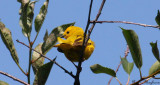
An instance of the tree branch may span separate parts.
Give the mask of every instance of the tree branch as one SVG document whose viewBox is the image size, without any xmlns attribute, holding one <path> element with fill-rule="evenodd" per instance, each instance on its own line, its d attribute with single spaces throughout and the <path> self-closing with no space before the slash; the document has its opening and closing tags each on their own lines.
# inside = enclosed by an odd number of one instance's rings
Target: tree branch
<svg viewBox="0 0 160 85">
<path fill-rule="evenodd" d="M 129 50 L 129 46 L 127 44 L 127 48 L 125 52 L 124 58 L 126 58 L 128 56 Z M 122 62 L 120 60 L 120 62 L 115 72 L 117 73 L 120 67 Z M 108 82 L 108 85 L 110 85 L 111 82 L 113 78 L 112 76 Z"/>
<path fill-rule="evenodd" d="M 7 73 L 0 71 L 0 74 L 2 74 L 13 79 L 14 80 L 19 82 L 25 85 L 31 85 L 27 83 L 11 75 Z"/>
<path fill-rule="evenodd" d="M 125 21 L 96 21 L 94 20 L 89 22 L 94 24 L 95 23 L 119 23 L 130 24 L 137 25 L 145 27 L 151 27 L 160 29 L 160 26 L 157 25 L 157 26 L 150 25 L 138 23 L 131 22 Z"/>
<path fill-rule="evenodd" d="M 131 84 L 132 85 L 137 85 L 138 84 L 139 85 L 141 81 L 146 80 L 146 81 L 141 83 L 144 83 L 149 80 L 151 78 L 152 78 L 160 72 L 160 70 L 159 70 L 154 73 L 146 77 L 142 77 L 141 79 L 136 82 Z"/>
<path fill-rule="evenodd" d="M 75 76 L 71 73 L 73 72 L 70 72 L 60 65 L 55 61 L 53 61 L 53 60 L 49 58 L 37 51 L 32 48 L 29 48 L 31 47 L 27 45 L 22 42 L 21 42 L 18 40 L 16 40 L 17 42 L 23 45 L 36 52 L 42 56 L 43 57 L 49 60 L 50 61 L 54 62 L 56 65 L 62 69 L 68 74 L 72 77 L 75 78 Z"/>
<path fill-rule="evenodd" d="M 93 0 L 91 0 L 89 10 L 88 19 L 85 32 L 84 35 L 83 43 L 82 48 L 82 53 L 81 53 L 78 65 L 76 74 L 75 79 L 74 85 L 80 85 L 80 83 L 79 76 L 82 69 L 81 65 L 82 65 L 83 58 L 84 52 L 84 50 L 86 46 L 85 47 L 85 42 L 87 31 L 88 27 L 89 29 L 90 22 L 90 18 L 92 6 Z"/>
</svg>

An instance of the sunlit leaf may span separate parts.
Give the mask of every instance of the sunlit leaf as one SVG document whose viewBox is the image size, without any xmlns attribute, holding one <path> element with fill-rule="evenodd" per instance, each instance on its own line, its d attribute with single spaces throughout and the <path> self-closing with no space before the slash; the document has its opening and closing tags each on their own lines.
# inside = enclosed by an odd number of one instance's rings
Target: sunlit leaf
<svg viewBox="0 0 160 85">
<path fill-rule="evenodd" d="M 159 51 L 157 46 L 157 42 L 155 43 L 150 43 L 150 44 L 152 47 L 152 51 L 156 59 L 160 62 Z"/>
<path fill-rule="evenodd" d="M 34 62 L 34 63 L 32 63 L 33 71 L 34 71 L 34 73 L 36 74 L 37 71 L 39 67 L 41 67 L 44 64 L 44 57 L 41 57 L 41 55 L 38 53 L 34 51 L 32 56 L 32 62 Z M 41 49 L 42 43 L 39 44 L 35 48 L 36 51 L 40 52 L 42 54 L 42 49 Z M 40 57 L 41 57 L 41 58 Z M 38 60 L 37 60 L 38 59 Z"/>
<path fill-rule="evenodd" d="M 35 28 L 36 32 L 39 32 L 43 23 L 47 13 L 48 6 L 49 0 L 46 0 L 40 10 L 39 14 L 36 16 L 35 20 L 34 24 L 35 22 Z"/>
<path fill-rule="evenodd" d="M 62 35 L 66 28 L 70 27 L 68 26 L 72 26 L 76 23 L 68 23 L 70 24 L 65 24 L 61 26 L 59 26 L 53 29 L 52 32 L 51 32 L 46 40 L 46 42 L 45 40 L 42 46 L 42 53 L 45 54 L 54 46 L 52 45 L 55 45 L 57 41 L 57 37 L 63 36 Z"/>
<path fill-rule="evenodd" d="M 149 75 L 153 75 L 151 74 L 155 73 L 157 74 L 160 73 L 160 62 L 158 61 L 156 61 L 151 67 L 149 71 Z"/>
<path fill-rule="evenodd" d="M 129 63 L 127 59 L 125 58 L 121 58 L 122 65 L 124 70 L 130 75 L 130 73 L 131 73 L 133 69 L 134 63 Z"/>
<path fill-rule="evenodd" d="M 159 9 L 157 15 L 155 19 L 158 25 L 160 26 L 160 14 Z"/>
<path fill-rule="evenodd" d="M 111 76 L 116 77 L 116 75 L 115 71 L 109 68 L 101 66 L 102 65 L 96 64 L 91 66 L 90 67 L 90 68 L 92 72 L 97 74 L 100 73 L 105 73 Z"/>
<path fill-rule="evenodd" d="M 142 65 L 142 55 L 140 46 L 138 37 L 136 33 L 132 30 L 126 30 L 122 28 L 121 29 L 123 30 L 123 34 L 126 40 L 128 45 L 131 52 L 131 54 L 135 64 L 136 64 L 137 68 L 139 68 L 140 69 Z"/>
<path fill-rule="evenodd" d="M 19 65 L 19 59 L 15 48 L 14 45 L 12 38 L 11 31 L 9 29 L 5 28 L 5 26 L 1 21 L 0 23 L 0 34 L 3 41 L 5 45 L 8 49 L 9 50 L 12 57 L 16 64 Z"/>
<path fill-rule="evenodd" d="M 0 80 L 0 85 L 9 85 L 9 84 L 5 82 Z"/>
<path fill-rule="evenodd" d="M 52 67 L 54 63 L 51 61 L 50 62 L 43 65 L 44 66 L 39 67 L 35 77 L 34 84 L 32 85 L 45 85 L 46 82 L 50 73 Z M 55 59 L 52 61 L 55 61 L 56 57 Z"/>
</svg>

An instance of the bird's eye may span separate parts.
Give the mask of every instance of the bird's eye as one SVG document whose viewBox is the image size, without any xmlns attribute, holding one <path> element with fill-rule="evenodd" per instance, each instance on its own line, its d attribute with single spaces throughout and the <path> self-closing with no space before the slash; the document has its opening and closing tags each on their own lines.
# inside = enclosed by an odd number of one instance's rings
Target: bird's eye
<svg viewBox="0 0 160 85">
<path fill-rule="evenodd" d="M 69 34 L 69 31 L 67 31 L 67 34 Z"/>
</svg>

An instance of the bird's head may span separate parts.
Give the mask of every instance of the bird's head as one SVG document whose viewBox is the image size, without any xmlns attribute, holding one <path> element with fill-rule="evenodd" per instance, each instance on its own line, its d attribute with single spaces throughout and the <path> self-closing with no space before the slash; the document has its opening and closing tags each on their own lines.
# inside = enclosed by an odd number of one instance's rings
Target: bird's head
<svg viewBox="0 0 160 85">
<path fill-rule="evenodd" d="M 83 29 L 79 27 L 73 26 L 68 27 L 65 31 L 64 30 L 63 37 L 66 39 L 71 36 L 78 35 L 83 35 L 84 33 Z"/>
</svg>

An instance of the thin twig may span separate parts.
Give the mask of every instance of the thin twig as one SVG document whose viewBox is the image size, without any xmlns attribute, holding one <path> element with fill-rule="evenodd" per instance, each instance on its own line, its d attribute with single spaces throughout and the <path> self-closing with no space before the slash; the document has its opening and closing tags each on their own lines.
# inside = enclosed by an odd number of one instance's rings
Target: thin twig
<svg viewBox="0 0 160 85">
<path fill-rule="evenodd" d="M 33 50 L 29 49 L 29 59 L 28 63 L 29 61 L 28 70 L 27 76 L 28 78 L 28 82 L 30 85 L 30 74 L 31 66 L 32 62 L 31 64 L 32 51 Z M 30 36 L 28 34 L 28 40 L 30 48 L 32 48 L 33 44 L 32 42 L 31 44 Z"/>
<path fill-rule="evenodd" d="M 100 8 L 96 17 L 94 21 L 97 21 L 99 17 L 101 14 L 101 12 L 105 3 L 106 0 L 103 0 L 101 4 Z M 92 31 L 96 23 L 93 23 L 91 27 L 88 32 L 88 36 L 85 43 L 87 43 L 90 37 Z M 87 28 L 86 30 L 88 30 Z"/>
<path fill-rule="evenodd" d="M 141 85 L 145 83 L 151 79 L 152 77 L 149 78 L 144 81 L 144 82 L 138 84 Z"/>
<path fill-rule="evenodd" d="M 159 77 L 152 77 L 155 79 L 160 79 Z"/>
<path fill-rule="evenodd" d="M 126 58 L 128 56 L 129 50 L 129 46 L 127 44 L 127 48 L 125 52 L 124 58 Z M 120 62 L 115 72 L 117 73 L 120 67 L 122 62 L 120 60 Z M 108 85 L 110 85 L 111 82 L 113 78 L 112 76 L 108 82 Z"/>
<path fill-rule="evenodd" d="M 0 71 L 0 74 L 2 74 L 13 79 L 14 80 L 19 82 L 25 85 L 31 85 L 27 83 L 11 75 L 7 73 Z"/>
<path fill-rule="evenodd" d="M 119 83 L 121 85 L 122 85 L 122 84 L 116 76 L 115 78 Z"/>
<path fill-rule="evenodd" d="M 160 26 L 156 25 L 158 26 L 149 25 L 145 24 L 137 23 L 126 21 L 97 21 L 93 20 L 95 21 L 91 21 L 89 22 L 94 24 L 95 23 L 119 23 L 130 24 L 137 25 L 145 27 L 151 27 L 160 29 Z"/>
<path fill-rule="evenodd" d="M 82 53 L 81 53 L 78 65 L 77 72 L 76 73 L 74 85 L 80 85 L 80 83 L 79 76 L 82 69 L 81 65 L 82 65 L 83 58 L 85 46 L 85 42 L 87 31 L 89 27 L 90 23 L 90 18 L 92 6 L 93 0 L 91 0 L 89 10 L 88 19 L 85 32 L 84 35 L 83 43 L 82 48 Z"/>
<path fill-rule="evenodd" d="M 25 46 L 36 52 L 42 56 L 43 57 L 49 60 L 50 61 L 54 62 L 54 63 L 62 69 L 68 74 L 74 78 L 76 77 L 71 73 L 73 72 L 70 72 L 60 65 L 55 61 L 53 61 L 53 60 L 49 58 L 37 51 L 32 48 L 31 48 L 27 45 L 22 42 L 19 41 L 19 40 L 15 40 L 19 43 L 20 43 Z"/>
</svg>

